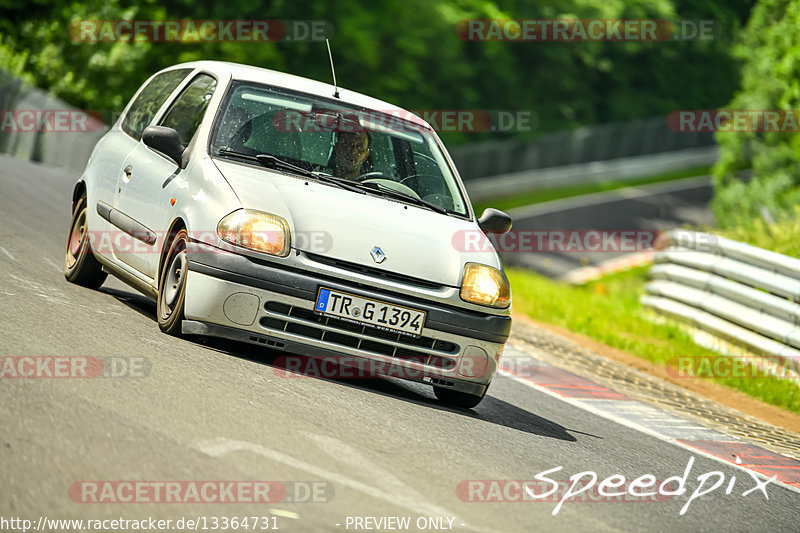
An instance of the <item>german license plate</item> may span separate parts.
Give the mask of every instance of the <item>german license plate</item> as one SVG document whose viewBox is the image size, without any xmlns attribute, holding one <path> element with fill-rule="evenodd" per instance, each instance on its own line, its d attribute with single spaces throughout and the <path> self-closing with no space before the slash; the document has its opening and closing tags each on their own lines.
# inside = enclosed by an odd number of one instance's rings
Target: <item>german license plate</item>
<svg viewBox="0 0 800 533">
<path fill-rule="evenodd" d="M 315 307 L 315 311 L 327 315 L 345 319 L 349 321 L 368 325 L 380 329 L 416 336 L 422 334 L 426 313 L 420 310 L 362 297 L 352 294 L 321 287 L 318 291 Z"/>
</svg>

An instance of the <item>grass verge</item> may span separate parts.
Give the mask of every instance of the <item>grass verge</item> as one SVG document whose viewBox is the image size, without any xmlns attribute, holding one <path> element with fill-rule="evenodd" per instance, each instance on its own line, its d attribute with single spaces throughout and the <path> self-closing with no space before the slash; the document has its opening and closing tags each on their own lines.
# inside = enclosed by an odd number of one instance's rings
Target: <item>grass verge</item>
<svg viewBox="0 0 800 533">
<path fill-rule="evenodd" d="M 535 320 L 565 328 L 657 364 L 665 365 L 678 356 L 715 357 L 717 353 L 697 345 L 686 331 L 674 325 L 656 324 L 647 318 L 647 312 L 638 301 L 643 292 L 649 266 L 622 272 L 582 286 L 574 286 L 551 280 L 532 272 L 517 268 L 508 268 L 507 273 L 512 287 L 515 310 L 526 314 Z M 710 379 L 710 381 L 733 388 L 772 405 L 800 414 L 800 386 L 771 377 L 731 377 Z"/>
<path fill-rule="evenodd" d="M 479 217 L 485 208 L 491 207 L 502 210 L 506 210 L 529 205 L 576 196 L 619 189 L 625 187 L 645 185 L 711 174 L 711 166 L 706 166 L 660 174 L 644 178 L 615 181 L 602 181 L 569 187 L 536 191 L 474 203 L 473 207 Z"/>
<path fill-rule="evenodd" d="M 769 223 L 762 218 L 741 221 L 738 226 L 726 229 L 706 228 L 702 230 L 735 240 L 797 258 L 800 253 L 800 206 L 794 206 L 793 212 L 782 217 L 778 221 Z"/>
</svg>

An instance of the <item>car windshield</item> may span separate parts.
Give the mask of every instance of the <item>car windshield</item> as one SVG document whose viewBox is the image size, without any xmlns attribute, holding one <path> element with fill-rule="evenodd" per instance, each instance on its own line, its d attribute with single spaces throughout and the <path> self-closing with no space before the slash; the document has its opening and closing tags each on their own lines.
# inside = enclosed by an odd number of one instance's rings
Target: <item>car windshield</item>
<svg viewBox="0 0 800 533">
<path fill-rule="evenodd" d="M 212 138 L 210 153 L 215 157 L 243 158 L 266 154 L 306 170 L 362 183 L 364 189 L 378 194 L 385 192 L 389 198 L 412 197 L 447 212 L 468 216 L 468 209 L 457 182 L 433 134 L 408 120 L 410 113 L 402 116 L 398 113 L 352 108 L 329 100 L 272 88 L 254 83 L 236 82 L 225 103 Z"/>
</svg>

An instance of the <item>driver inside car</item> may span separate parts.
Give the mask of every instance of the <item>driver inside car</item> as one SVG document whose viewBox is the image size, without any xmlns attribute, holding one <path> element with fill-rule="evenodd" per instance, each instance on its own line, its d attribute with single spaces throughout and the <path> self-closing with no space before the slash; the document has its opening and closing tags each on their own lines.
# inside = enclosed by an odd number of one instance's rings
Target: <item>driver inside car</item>
<svg viewBox="0 0 800 533">
<path fill-rule="evenodd" d="M 352 180 L 362 174 L 362 165 L 366 160 L 370 153 L 370 135 L 365 131 L 360 131 L 356 132 L 339 132 L 332 151 L 328 166 L 331 170 L 334 176 L 347 179 Z"/>
</svg>

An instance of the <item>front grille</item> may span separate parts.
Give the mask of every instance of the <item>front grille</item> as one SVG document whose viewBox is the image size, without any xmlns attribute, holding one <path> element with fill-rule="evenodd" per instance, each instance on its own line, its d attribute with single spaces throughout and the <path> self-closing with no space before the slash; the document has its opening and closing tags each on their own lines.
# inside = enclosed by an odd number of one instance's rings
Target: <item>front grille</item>
<svg viewBox="0 0 800 533">
<path fill-rule="evenodd" d="M 348 271 L 367 275 L 373 277 L 426 289 L 442 290 L 445 285 L 418 278 L 396 273 L 373 267 L 366 266 L 355 263 L 327 257 L 322 255 L 310 253 L 305 254 L 311 260 Z"/>
<path fill-rule="evenodd" d="M 452 358 L 459 353 L 460 347 L 453 343 L 428 337 L 413 337 L 356 324 L 330 317 L 321 316 L 310 310 L 276 301 L 266 302 L 264 308 L 270 315 L 261 318 L 260 325 L 267 329 L 287 332 L 311 339 L 319 340 L 363 351 L 413 362 L 446 370 L 454 368 L 455 362 Z M 430 351 L 440 352 L 444 355 L 436 355 Z"/>
</svg>

